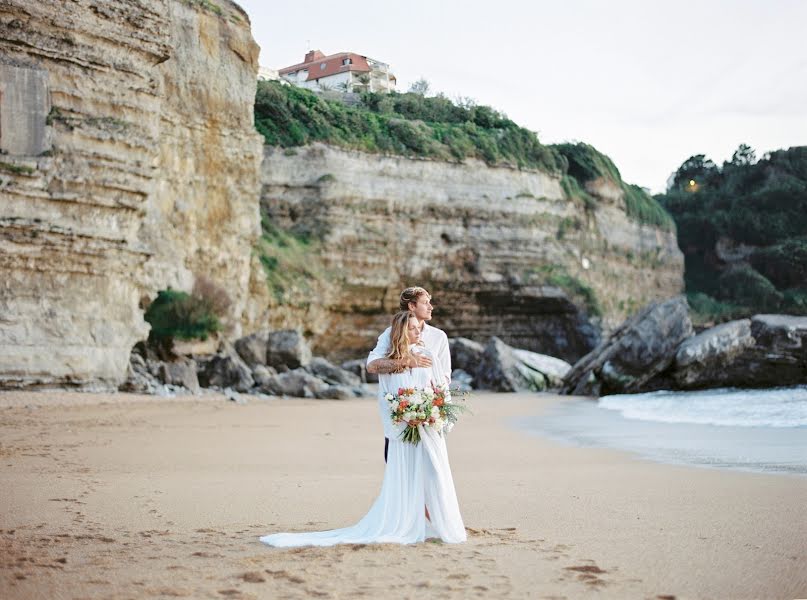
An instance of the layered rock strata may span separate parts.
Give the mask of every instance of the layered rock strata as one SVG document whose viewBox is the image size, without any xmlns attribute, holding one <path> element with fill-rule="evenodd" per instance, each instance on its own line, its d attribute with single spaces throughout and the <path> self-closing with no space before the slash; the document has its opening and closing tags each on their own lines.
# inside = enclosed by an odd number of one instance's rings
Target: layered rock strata
<svg viewBox="0 0 807 600">
<path fill-rule="evenodd" d="M 246 14 L 230 0 L 208 3 L 173 0 L 122 0 L 115 3 L 8 0 L 0 6 L 0 170 L 0 386 L 63 385 L 114 387 L 125 377 L 131 347 L 148 334 L 141 303 L 168 286 L 188 290 L 200 272 L 228 290 L 234 302 L 225 322 L 231 334 L 250 324 L 247 299 L 253 262 L 252 247 L 260 231 L 257 195 L 261 146 L 252 118 L 258 48 L 252 39 Z"/>
<path fill-rule="evenodd" d="M 544 173 L 492 167 L 473 161 L 462 164 L 360 153 L 317 144 L 295 149 L 264 148 L 261 206 L 271 223 L 311 241 L 312 256 L 330 276 L 330 286 L 319 289 L 314 301 L 325 309 L 314 312 L 306 301 L 296 313 L 287 302 L 269 313 L 271 327 L 303 327 L 314 335 L 317 351 L 336 358 L 354 357 L 365 354 L 396 308 L 400 289 L 417 283 L 433 290 L 436 307 L 434 322 L 451 336 L 462 336 L 484 341 L 495 335 L 511 345 L 575 361 L 598 342 L 598 325 L 608 330 L 648 301 L 681 293 L 683 286 L 683 261 L 674 233 L 638 223 L 627 217 L 622 192 L 595 181 L 590 190 L 598 199 L 596 210 L 589 210 L 564 195 L 559 178 Z M 591 321 L 597 308 L 603 317 Z"/>
</svg>

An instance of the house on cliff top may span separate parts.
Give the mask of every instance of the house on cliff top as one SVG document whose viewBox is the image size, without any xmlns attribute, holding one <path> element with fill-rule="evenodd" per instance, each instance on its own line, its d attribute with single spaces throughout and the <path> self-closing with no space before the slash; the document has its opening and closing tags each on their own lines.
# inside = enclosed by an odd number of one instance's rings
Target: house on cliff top
<svg viewBox="0 0 807 600">
<path fill-rule="evenodd" d="M 295 85 L 316 91 L 331 90 L 349 92 L 367 91 L 378 92 L 389 92 L 394 90 L 397 81 L 388 64 L 352 52 L 343 52 L 327 56 L 318 50 L 312 50 L 306 54 L 302 63 L 279 69 L 280 78 Z"/>
</svg>

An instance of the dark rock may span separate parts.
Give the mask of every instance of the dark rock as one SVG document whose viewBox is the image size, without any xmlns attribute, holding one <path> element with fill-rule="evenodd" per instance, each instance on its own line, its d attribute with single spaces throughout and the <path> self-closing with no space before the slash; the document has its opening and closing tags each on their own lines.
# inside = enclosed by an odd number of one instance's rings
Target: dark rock
<svg viewBox="0 0 807 600">
<path fill-rule="evenodd" d="M 321 391 L 315 393 L 316 397 L 322 399 L 331 399 L 344 400 L 354 398 L 356 395 L 353 388 L 343 385 L 332 385 Z"/>
<path fill-rule="evenodd" d="M 462 370 L 468 373 L 472 376 L 477 372 L 485 349 L 481 343 L 466 338 L 458 337 L 449 339 L 449 346 L 452 368 Z"/>
<path fill-rule="evenodd" d="M 254 384 L 251 370 L 244 362 L 231 346 L 226 346 L 222 351 L 213 356 L 200 361 L 198 367 L 198 375 L 200 384 L 205 387 L 214 387 L 222 389 L 230 387 L 239 392 L 247 392 Z"/>
<path fill-rule="evenodd" d="M 313 357 L 306 368 L 309 372 L 332 385 L 338 385 L 350 387 L 360 386 L 361 380 L 356 374 L 341 368 L 334 365 L 324 358 L 320 357 Z"/>
<path fill-rule="evenodd" d="M 130 361 L 127 370 L 127 376 L 124 382 L 119 386 L 119 390 L 123 392 L 139 393 L 144 394 L 154 394 L 161 383 L 149 370 L 146 361 L 140 353 L 133 349 L 130 355 Z"/>
<path fill-rule="evenodd" d="M 599 395 L 613 393 L 627 393 L 643 391 L 647 383 L 657 377 L 673 364 L 677 347 L 694 333 L 688 314 L 688 305 L 684 296 L 678 296 L 667 300 L 651 303 L 620 325 L 591 352 L 578 361 L 564 379 L 561 392 L 570 394 Z"/>
<path fill-rule="evenodd" d="M 356 359 L 343 362 L 341 365 L 342 369 L 346 370 L 358 376 L 362 383 L 378 383 L 378 374 L 368 373 L 366 369 L 366 359 Z"/>
<path fill-rule="evenodd" d="M 256 386 L 261 387 L 278 373 L 274 368 L 263 365 L 255 365 L 252 369 L 252 376 Z"/>
<path fill-rule="evenodd" d="M 311 351 L 309 346 L 302 334 L 295 330 L 285 330 L 269 332 L 267 337 L 266 358 L 266 364 L 275 367 L 282 365 L 286 366 L 291 369 L 295 369 L 299 367 L 308 365 L 311 360 Z"/>
<path fill-rule="evenodd" d="M 453 390 L 457 389 L 460 391 L 469 391 L 473 390 L 473 376 L 462 369 L 455 369 L 452 371 L 450 388 Z"/>
<path fill-rule="evenodd" d="M 195 394 L 200 392 L 199 381 L 197 375 L 197 365 L 195 361 L 189 358 L 181 357 L 173 361 L 160 363 L 159 368 L 159 377 L 162 382 L 166 384 L 181 386 Z"/>
<path fill-rule="evenodd" d="M 508 346 L 497 337 L 492 337 L 485 347 L 475 378 L 478 387 L 501 392 L 538 391 L 545 389 L 546 385 L 545 378 L 539 373 L 525 366 L 515 355 L 512 348 Z"/>
<path fill-rule="evenodd" d="M 546 379 L 548 384 L 552 387 L 560 387 L 565 376 L 571 370 L 572 366 L 564 360 L 550 356 L 520 349 L 513 349 L 514 356 L 519 360 L 527 367 L 542 374 Z"/>
<path fill-rule="evenodd" d="M 780 315 L 756 315 L 750 319 L 743 319 L 725 323 L 704 331 L 682 343 L 676 354 L 673 376 L 678 387 L 685 389 L 693 389 L 726 386 L 749 387 L 771 387 L 807 383 L 807 317 Z"/>
<path fill-rule="evenodd" d="M 330 386 L 324 381 L 311 374 L 303 368 L 297 368 L 274 376 L 261 387 L 259 391 L 270 395 L 315 398 L 319 394 L 325 393 Z"/>
<path fill-rule="evenodd" d="M 243 361 L 250 367 L 267 364 L 267 345 L 269 334 L 269 330 L 262 330 L 243 337 L 235 341 L 234 348 Z"/>
</svg>

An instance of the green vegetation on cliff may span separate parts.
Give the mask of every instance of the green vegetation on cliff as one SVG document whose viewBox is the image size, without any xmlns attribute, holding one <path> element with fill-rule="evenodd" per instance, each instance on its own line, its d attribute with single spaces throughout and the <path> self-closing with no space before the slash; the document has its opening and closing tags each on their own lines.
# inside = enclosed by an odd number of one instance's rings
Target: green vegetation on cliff
<svg viewBox="0 0 807 600">
<path fill-rule="evenodd" d="M 255 104 L 255 121 L 257 130 L 264 135 L 267 144 L 285 147 L 299 146 L 317 141 L 365 151 L 434 158 L 444 160 L 462 160 L 466 158 L 478 158 L 491 164 L 533 168 L 559 174 L 565 168 L 557 153 L 540 143 L 534 133 L 517 125 L 503 115 L 486 106 L 460 105 L 443 96 L 427 97 L 415 93 L 389 94 L 363 93 L 361 105 L 349 106 L 337 100 L 329 100 L 296 86 L 260 81 L 258 85 Z"/>
<path fill-rule="evenodd" d="M 338 100 L 332 100 L 295 86 L 259 80 L 255 103 L 255 125 L 268 144 L 288 148 L 318 142 L 364 151 L 454 161 L 476 158 L 493 165 L 535 169 L 562 176 L 562 186 L 567 197 L 579 201 L 586 210 L 595 210 L 598 202 L 585 188 L 585 183 L 605 176 L 623 190 L 628 215 L 637 221 L 669 230 L 674 228 L 673 221 L 660 205 L 640 187 L 626 184 L 612 160 L 585 143 L 542 145 L 535 133 L 518 125 L 491 107 L 476 105 L 469 101 L 455 102 L 442 95 L 427 97 L 418 93 L 362 94 L 360 103 L 351 107 Z"/>
<path fill-rule="evenodd" d="M 617 168 L 610 158 L 596 150 L 593 146 L 583 143 L 567 143 L 551 146 L 567 160 L 567 174 L 562 182 L 567 196 L 579 198 L 588 209 L 596 208 L 596 201 L 585 189 L 586 183 L 600 179 L 608 179 L 623 191 L 627 214 L 637 221 L 671 231 L 675 228 L 672 217 L 662 206 L 641 187 L 624 182 Z"/>
<path fill-rule="evenodd" d="M 762 312 L 780 312 L 807 315 L 807 146 L 795 147 L 770 153 L 757 162 L 751 148 L 742 144 L 732 158 L 720 167 L 703 155 L 692 156 L 679 167 L 666 194 L 656 197 L 673 216 L 677 224 L 679 245 L 685 256 L 685 280 L 690 302 L 699 321 L 722 321 Z"/>
<path fill-rule="evenodd" d="M 311 302 L 311 297 L 316 295 L 316 282 L 327 279 L 319 257 L 318 242 L 309 235 L 281 230 L 264 217 L 262 221 L 262 235 L 257 246 L 258 257 L 263 267 L 268 288 L 274 301 L 278 304 L 297 306 Z"/>
<path fill-rule="evenodd" d="M 173 340 L 207 339 L 208 335 L 221 331 L 220 315 L 224 313 L 230 302 L 223 290 L 205 281 L 201 286 L 197 284 L 191 294 L 170 288 L 159 291 L 157 297 L 151 303 L 145 313 L 144 318 L 151 326 L 149 341 L 165 344 L 169 349 Z"/>
</svg>

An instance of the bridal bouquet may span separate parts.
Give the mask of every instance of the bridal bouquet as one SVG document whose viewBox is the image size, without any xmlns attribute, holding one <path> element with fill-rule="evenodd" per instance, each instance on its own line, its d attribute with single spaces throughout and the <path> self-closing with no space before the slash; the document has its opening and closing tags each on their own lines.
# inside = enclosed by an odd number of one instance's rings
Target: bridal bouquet
<svg viewBox="0 0 807 600">
<path fill-rule="evenodd" d="M 385 398 L 389 404 L 393 423 L 397 425 L 406 425 L 400 437 L 403 441 L 415 444 L 419 443 L 421 438 L 418 426 L 430 427 L 439 432 L 449 432 L 457 421 L 459 413 L 466 410 L 465 406 L 453 402 L 450 389 L 446 383 L 440 386 L 433 385 L 428 388 L 399 388 L 397 394 L 387 393 Z"/>
</svg>

